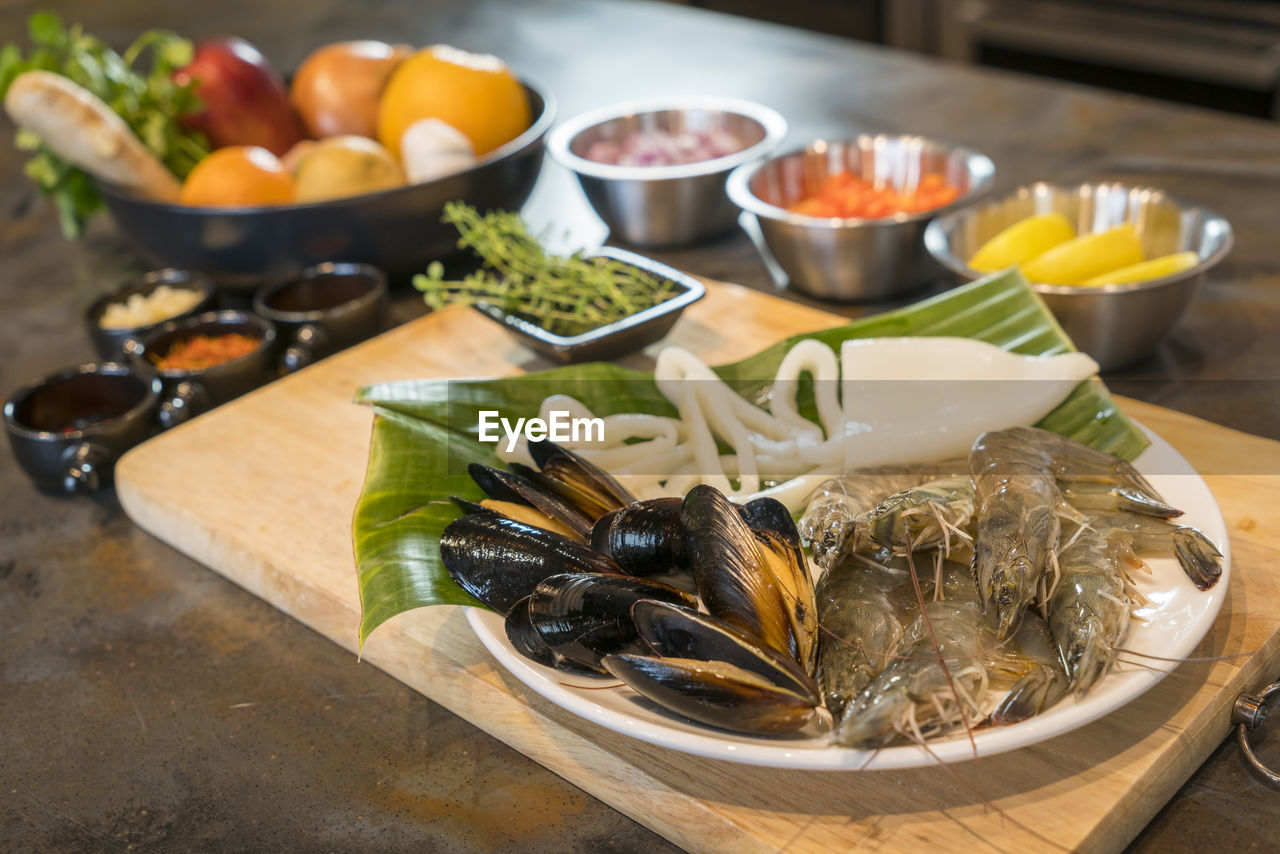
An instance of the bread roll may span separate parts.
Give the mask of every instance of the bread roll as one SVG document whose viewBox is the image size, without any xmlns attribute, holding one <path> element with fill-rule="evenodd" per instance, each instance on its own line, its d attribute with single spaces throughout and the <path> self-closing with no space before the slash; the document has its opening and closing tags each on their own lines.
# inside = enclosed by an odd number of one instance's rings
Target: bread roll
<svg viewBox="0 0 1280 854">
<path fill-rule="evenodd" d="M 34 133 L 59 156 L 103 181 L 158 201 L 175 202 L 179 196 L 180 182 L 139 140 L 124 121 L 97 96 L 65 77 L 48 71 L 36 70 L 22 73 L 13 80 L 4 101 L 5 110 L 16 124 Z"/>
</svg>

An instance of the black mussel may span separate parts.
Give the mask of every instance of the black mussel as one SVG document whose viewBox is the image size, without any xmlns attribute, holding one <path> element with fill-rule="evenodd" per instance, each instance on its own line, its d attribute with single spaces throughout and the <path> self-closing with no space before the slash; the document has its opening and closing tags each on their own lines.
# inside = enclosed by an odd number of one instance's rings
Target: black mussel
<svg viewBox="0 0 1280 854">
<path fill-rule="evenodd" d="M 590 546 L 603 553 L 608 553 L 609 528 L 617 514 L 621 512 L 621 508 L 609 512 L 598 518 L 593 525 L 591 534 L 587 541 Z"/>
<path fill-rule="evenodd" d="M 454 496 L 451 500 L 466 514 L 488 511 L 523 523 L 559 534 L 572 539 L 578 539 L 577 535 L 567 526 L 547 516 L 537 509 L 526 504 L 487 498 L 478 503 Z"/>
<path fill-rule="evenodd" d="M 759 645 L 730 625 L 686 606 L 644 599 L 632 607 L 632 618 L 640 637 L 654 653 L 665 658 L 690 659 L 725 662 L 757 674 L 778 686 L 811 699 L 816 705 L 819 701 L 819 688 L 807 672 L 790 657 Z"/>
<path fill-rule="evenodd" d="M 635 497 L 613 477 L 597 466 L 569 450 L 547 440 L 528 442 L 529 452 L 541 472 L 554 486 L 561 496 L 572 503 L 593 519 L 597 519 L 609 511 L 636 502 Z"/>
<path fill-rule="evenodd" d="M 602 516 L 593 527 L 590 540 L 592 546 L 614 558 L 625 571 L 634 575 L 647 576 L 666 574 L 688 570 L 688 564 L 681 521 L 683 500 L 674 496 L 637 502 Z"/>
<path fill-rule="evenodd" d="M 455 496 L 450 499 L 464 514 L 468 514 L 486 511 L 487 508 L 482 504 Z"/>
<path fill-rule="evenodd" d="M 751 501 L 739 507 L 739 514 L 753 531 L 770 533 L 799 549 L 801 545 L 799 533 L 793 518 L 784 504 L 774 498 L 762 497 Z"/>
<path fill-rule="evenodd" d="M 509 641 L 518 652 L 537 663 L 547 666 L 554 666 L 554 657 L 549 647 L 532 625 L 529 615 L 529 605 L 531 596 L 526 596 L 515 603 L 507 614 L 504 623 L 505 632 Z"/>
<path fill-rule="evenodd" d="M 506 473 L 498 469 L 478 463 L 470 463 L 467 468 L 468 474 L 477 485 L 489 498 L 508 502 L 528 505 L 528 501 L 502 475 Z"/>
<path fill-rule="evenodd" d="M 654 599 L 693 606 L 694 600 L 691 595 L 666 585 L 628 576 L 589 574 L 559 574 L 548 577 L 538 584 L 530 598 L 528 608 L 530 624 L 551 651 L 556 666 L 563 669 L 604 671 L 600 664 L 602 655 L 627 651 L 642 651 L 631 615 L 632 606 L 641 600 Z"/>
<path fill-rule="evenodd" d="M 761 545 L 764 556 L 780 587 L 798 644 L 797 659 L 810 676 L 816 672 L 819 634 L 815 586 L 804 554 L 798 529 L 788 509 L 776 499 L 766 497 L 753 500 L 740 508 L 741 515 Z"/>
<path fill-rule="evenodd" d="M 468 473 L 480 488 L 493 500 L 527 505 L 572 531 L 575 538 L 583 542 L 589 537 L 593 520 L 550 488 L 545 482 L 539 483 L 512 472 L 473 463 L 468 466 Z"/>
<path fill-rule="evenodd" d="M 800 646 L 781 587 L 774 575 L 760 543 L 739 513 L 737 507 L 715 488 L 708 485 L 698 485 L 688 493 L 683 501 L 682 518 L 686 551 L 699 596 L 709 612 L 766 646 L 800 661 Z"/>
<path fill-rule="evenodd" d="M 565 572 L 588 572 L 621 574 L 621 570 L 612 559 L 586 546 L 555 533 L 489 512 L 467 514 L 451 522 L 442 533 L 440 541 L 441 559 L 450 576 L 469 593 L 491 608 L 506 614 L 517 601 L 531 594 L 538 583 L 548 576 Z"/>
<path fill-rule="evenodd" d="M 728 663 L 622 654 L 604 656 L 603 665 L 607 671 L 646 698 L 667 710 L 696 722 L 736 732 L 755 735 L 775 735 L 801 729 L 819 716 L 819 707 L 811 698 L 780 687 L 755 673 Z"/>
</svg>

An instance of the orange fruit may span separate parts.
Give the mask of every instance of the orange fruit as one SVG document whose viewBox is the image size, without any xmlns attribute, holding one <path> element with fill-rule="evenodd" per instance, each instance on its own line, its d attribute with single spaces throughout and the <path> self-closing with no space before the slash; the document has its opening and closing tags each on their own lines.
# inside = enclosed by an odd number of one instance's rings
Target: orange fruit
<svg viewBox="0 0 1280 854">
<path fill-rule="evenodd" d="M 276 156 L 264 148 L 253 146 L 230 146 L 215 150 L 199 162 L 188 176 L 180 191 L 179 200 L 181 204 L 196 206 L 235 207 L 287 204 L 294 200 L 294 180 Z"/>
<path fill-rule="evenodd" d="M 378 113 L 378 136 L 384 147 L 399 157 L 402 136 L 408 127 L 423 119 L 436 118 L 458 129 L 471 140 L 477 156 L 481 156 L 513 139 L 528 128 L 531 122 L 529 105 L 523 88 L 504 63 L 495 56 L 469 53 L 443 44 L 418 51 L 394 71 L 380 99 Z"/>
</svg>

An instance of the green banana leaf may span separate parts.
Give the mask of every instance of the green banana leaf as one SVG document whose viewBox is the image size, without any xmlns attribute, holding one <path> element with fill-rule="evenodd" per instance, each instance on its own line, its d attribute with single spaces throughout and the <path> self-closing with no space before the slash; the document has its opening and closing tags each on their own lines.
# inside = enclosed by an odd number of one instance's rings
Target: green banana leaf
<svg viewBox="0 0 1280 854">
<path fill-rule="evenodd" d="M 434 604 L 479 604 L 452 581 L 439 561 L 438 542 L 442 529 L 460 513 L 450 496 L 479 500 L 483 496 L 465 472 L 470 461 L 495 464 L 495 445 L 477 441 L 480 410 L 494 410 L 511 419 L 536 415 L 543 399 L 554 392 L 574 396 L 600 416 L 628 412 L 675 415 L 675 410 L 658 391 L 652 375 L 605 362 L 562 367 L 523 376 L 485 380 L 423 380 L 382 383 L 360 389 L 356 400 L 374 407 L 375 417 L 366 483 L 355 512 L 353 534 L 362 607 L 360 642 L 385 621 L 406 610 Z M 792 337 L 741 361 L 716 368 L 716 373 L 747 399 L 758 399 L 766 392 L 785 353 L 800 339 L 813 337 L 837 348 L 845 339 L 888 336 L 955 336 L 979 339 L 1018 353 L 1048 355 L 1075 349 L 1049 311 L 1016 270 L 999 273 L 910 306 L 826 330 Z M 1138 429 L 1119 411 L 1100 379 L 1087 380 L 1037 425 L 1130 460 L 1149 444 Z M 800 408 L 812 417 L 811 399 Z"/>
</svg>

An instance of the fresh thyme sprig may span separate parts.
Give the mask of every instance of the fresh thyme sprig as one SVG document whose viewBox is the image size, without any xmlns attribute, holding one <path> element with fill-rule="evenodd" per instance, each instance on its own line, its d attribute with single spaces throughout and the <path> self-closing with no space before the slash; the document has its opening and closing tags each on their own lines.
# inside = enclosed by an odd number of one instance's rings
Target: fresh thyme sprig
<svg viewBox="0 0 1280 854">
<path fill-rule="evenodd" d="M 456 304 L 471 305 L 486 304 L 533 322 L 554 334 L 570 336 L 606 325 L 675 297 L 680 288 L 669 280 L 614 259 L 584 256 L 581 252 L 566 256 L 549 254 L 516 213 L 498 211 L 482 214 L 466 203 L 453 202 L 446 204 L 442 220 L 457 227 L 460 235 L 458 247 L 472 249 L 483 261 L 483 268 L 459 281 L 445 281 L 443 264 L 432 262 L 425 273 L 414 276 L 413 283 L 433 310 Z"/>
</svg>

